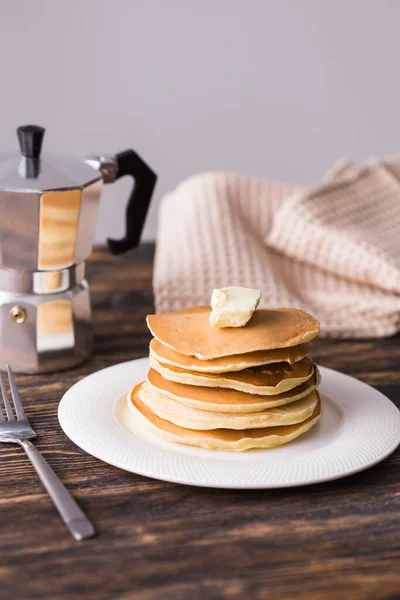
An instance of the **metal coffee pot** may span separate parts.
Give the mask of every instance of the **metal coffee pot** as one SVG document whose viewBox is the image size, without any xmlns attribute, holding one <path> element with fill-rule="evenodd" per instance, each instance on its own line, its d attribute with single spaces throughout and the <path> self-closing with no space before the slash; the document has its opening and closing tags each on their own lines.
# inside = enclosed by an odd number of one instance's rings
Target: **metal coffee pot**
<svg viewBox="0 0 400 600">
<path fill-rule="evenodd" d="M 157 176 L 133 150 L 127 150 L 110 157 L 92 157 L 85 160 L 52 154 L 40 154 L 45 129 L 32 125 L 17 128 L 20 154 L 0 154 L 0 369 L 9 363 L 15 371 L 30 373 L 48 372 L 69 368 L 81 363 L 91 354 L 93 342 L 89 288 L 85 276 L 85 261 L 91 253 L 102 184 L 112 182 L 126 175 L 133 176 L 134 185 L 126 210 L 126 233 L 124 239 L 108 241 L 110 252 L 117 254 L 131 249 L 138 245 Z"/>
</svg>

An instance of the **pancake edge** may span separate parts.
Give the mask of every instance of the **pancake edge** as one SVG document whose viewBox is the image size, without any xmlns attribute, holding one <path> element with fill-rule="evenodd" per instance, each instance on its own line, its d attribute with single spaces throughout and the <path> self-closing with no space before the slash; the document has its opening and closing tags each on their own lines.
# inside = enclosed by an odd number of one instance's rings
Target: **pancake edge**
<svg viewBox="0 0 400 600">
<path fill-rule="evenodd" d="M 150 367 L 157 371 L 161 376 L 170 381 L 187 385 L 192 385 L 201 387 L 235 389 L 235 390 L 262 396 L 272 396 L 289 391 L 310 379 L 313 375 L 315 369 L 314 364 L 310 374 L 306 377 L 296 377 L 283 379 L 275 386 L 257 386 L 222 377 L 215 384 L 216 379 L 204 377 L 200 374 L 182 370 L 179 374 L 179 379 L 169 367 L 161 363 L 149 355 L 149 363 Z M 189 381 L 194 379 L 195 381 Z"/>
<path fill-rule="evenodd" d="M 284 445 L 305 434 L 320 421 L 323 413 L 322 402 L 319 392 L 317 391 L 319 406 L 319 413 L 312 419 L 307 422 L 302 430 L 286 437 L 284 441 L 278 436 L 267 436 L 271 439 L 261 438 L 255 440 L 252 438 L 243 438 L 235 442 L 225 442 L 222 440 L 215 440 L 211 443 L 203 439 L 201 433 L 204 437 L 204 432 L 199 431 L 199 438 L 196 438 L 196 443 L 192 440 L 183 442 L 176 436 L 154 426 L 133 404 L 131 408 L 136 418 L 144 423 L 160 436 L 177 444 L 199 447 L 206 449 L 237 452 L 253 449 L 270 449 Z M 130 393 L 126 398 L 130 398 Z"/>
</svg>

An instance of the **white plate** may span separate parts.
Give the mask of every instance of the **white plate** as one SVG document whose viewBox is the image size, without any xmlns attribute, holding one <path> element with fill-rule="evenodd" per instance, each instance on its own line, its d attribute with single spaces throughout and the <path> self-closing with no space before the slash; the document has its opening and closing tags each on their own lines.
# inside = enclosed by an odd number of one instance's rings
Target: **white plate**
<svg viewBox="0 0 400 600">
<path fill-rule="evenodd" d="M 378 463 L 394 451 L 400 442 L 400 413 L 394 404 L 381 393 L 366 384 L 331 369 L 321 368 L 324 411 L 320 422 L 303 436 L 279 448 L 249 451 L 243 453 L 216 451 L 186 446 L 167 441 L 157 435 L 147 423 L 129 423 L 125 400 L 126 393 L 135 384 L 145 379 L 148 368 L 148 359 L 144 358 L 107 368 L 91 375 L 72 386 L 60 402 L 58 414 L 61 426 L 68 437 L 82 449 L 105 462 L 125 470 L 153 478 L 184 484 L 221 488 L 275 488 L 304 485 L 336 479 L 358 472 Z"/>
</svg>

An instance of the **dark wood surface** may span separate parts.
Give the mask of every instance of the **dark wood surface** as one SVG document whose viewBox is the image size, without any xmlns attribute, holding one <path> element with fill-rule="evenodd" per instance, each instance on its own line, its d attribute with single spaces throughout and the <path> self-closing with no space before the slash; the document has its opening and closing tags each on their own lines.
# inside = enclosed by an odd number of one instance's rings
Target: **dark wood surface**
<svg viewBox="0 0 400 600">
<path fill-rule="evenodd" d="M 70 536 L 22 451 L 13 445 L 0 447 L 0 600 L 50 600 L 110 600 L 269 599 L 400 599 L 400 511 L 399 452 L 365 472 L 334 482 L 301 488 L 270 491 L 218 491 L 164 483 L 120 471 L 84 453 L 67 439 L 57 423 L 57 405 L 62 395 L 73 383 L 98 369 L 147 354 L 149 338 L 144 319 L 152 309 L 151 281 L 153 246 L 145 245 L 127 256 L 114 257 L 97 250 L 89 264 L 88 273 L 92 291 L 96 344 L 94 356 L 85 365 L 67 372 L 43 376 L 18 376 L 18 383 L 29 417 L 39 435 L 35 443 L 96 525 L 97 537 L 77 544 Z M 317 341 L 316 357 L 320 364 L 344 371 L 380 389 L 400 406 L 400 338 L 374 341 Z"/>
</svg>

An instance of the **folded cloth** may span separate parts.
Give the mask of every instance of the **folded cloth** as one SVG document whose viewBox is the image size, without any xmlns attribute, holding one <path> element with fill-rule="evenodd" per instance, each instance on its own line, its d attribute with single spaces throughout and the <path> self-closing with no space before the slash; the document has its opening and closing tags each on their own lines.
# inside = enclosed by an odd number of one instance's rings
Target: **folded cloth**
<svg viewBox="0 0 400 600">
<path fill-rule="evenodd" d="M 234 285 L 261 289 L 262 295 L 260 306 L 279 306 L 298 307 L 316 316 L 321 322 L 321 336 L 364 338 L 392 335 L 400 329 L 400 161 L 382 162 L 371 160 L 360 166 L 345 162 L 339 163 L 316 187 L 300 187 L 257 178 L 224 173 L 208 173 L 189 178 L 164 197 L 161 203 L 153 285 L 157 312 L 165 312 L 202 304 L 209 304 L 213 288 Z"/>
</svg>

